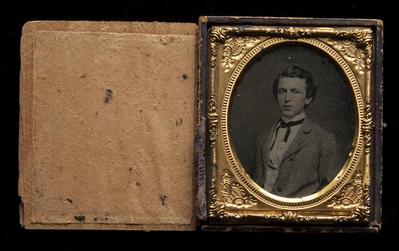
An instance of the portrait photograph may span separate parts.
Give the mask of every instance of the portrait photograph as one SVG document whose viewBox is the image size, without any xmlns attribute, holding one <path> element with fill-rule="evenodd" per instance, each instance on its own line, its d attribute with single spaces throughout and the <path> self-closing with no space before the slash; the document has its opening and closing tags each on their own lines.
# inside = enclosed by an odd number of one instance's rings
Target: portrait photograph
<svg viewBox="0 0 399 251">
<path fill-rule="evenodd" d="M 326 53 L 311 45 L 299 43 L 283 43 L 266 48 L 259 53 L 245 66 L 234 87 L 231 97 L 229 111 L 228 124 L 231 146 L 237 158 L 248 175 L 259 187 L 274 195 L 289 198 L 300 198 L 314 194 L 333 181 L 344 165 L 353 148 L 356 131 L 358 125 L 354 94 L 348 79 L 344 72 L 336 62 Z"/>
</svg>

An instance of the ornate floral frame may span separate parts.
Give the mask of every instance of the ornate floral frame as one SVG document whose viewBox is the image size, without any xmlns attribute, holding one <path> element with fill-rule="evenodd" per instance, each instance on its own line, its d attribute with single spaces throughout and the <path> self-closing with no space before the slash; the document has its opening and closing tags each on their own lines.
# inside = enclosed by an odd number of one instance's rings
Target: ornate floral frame
<svg viewBox="0 0 399 251">
<path fill-rule="evenodd" d="M 206 150 L 207 159 L 204 172 L 206 173 L 206 215 L 202 218 L 213 224 L 254 224 L 258 225 L 283 224 L 321 224 L 338 225 L 342 224 L 373 225 L 374 229 L 379 229 L 379 207 L 380 197 L 376 196 L 380 191 L 380 165 L 378 161 L 380 129 L 379 98 L 378 59 L 379 34 L 375 27 L 382 24 L 364 25 L 358 21 L 353 26 L 341 25 L 339 20 L 332 21 L 327 19 L 293 22 L 293 19 L 279 19 L 279 25 L 267 25 L 271 23 L 276 24 L 270 19 L 247 19 L 240 26 L 235 18 L 233 26 L 226 20 L 215 19 L 217 24 L 209 25 L 209 18 L 202 20 L 208 24 L 202 26 L 203 35 L 206 36 L 206 42 L 202 45 L 207 59 L 206 70 L 200 76 L 200 85 L 206 85 L 206 101 L 205 112 L 207 125 Z M 286 44 L 296 43 L 318 48 L 336 62 L 345 74 L 353 90 L 357 125 L 353 145 L 354 146 L 337 178 L 316 194 L 300 198 L 282 198 L 267 192 L 259 187 L 245 172 L 231 145 L 228 128 L 228 115 L 231 97 L 236 82 L 246 65 L 259 53 L 268 48 Z"/>
</svg>

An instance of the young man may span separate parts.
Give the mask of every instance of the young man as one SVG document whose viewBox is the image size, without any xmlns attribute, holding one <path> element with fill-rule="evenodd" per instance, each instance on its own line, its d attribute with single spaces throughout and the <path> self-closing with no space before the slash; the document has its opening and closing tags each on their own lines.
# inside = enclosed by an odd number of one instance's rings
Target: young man
<svg viewBox="0 0 399 251">
<path fill-rule="evenodd" d="M 306 107 L 310 105 L 315 99 L 316 91 L 311 73 L 303 68 L 294 65 L 289 67 L 278 76 L 273 84 L 273 93 L 278 103 L 281 114 L 281 119 L 273 126 L 272 131 L 268 130 L 258 138 L 254 178 L 255 182 L 267 191 L 279 196 L 286 197 L 302 197 L 315 193 L 330 182 L 335 177 L 341 167 L 338 162 L 334 136 L 323 129 L 318 125 L 312 122 L 306 115 Z"/>
</svg>

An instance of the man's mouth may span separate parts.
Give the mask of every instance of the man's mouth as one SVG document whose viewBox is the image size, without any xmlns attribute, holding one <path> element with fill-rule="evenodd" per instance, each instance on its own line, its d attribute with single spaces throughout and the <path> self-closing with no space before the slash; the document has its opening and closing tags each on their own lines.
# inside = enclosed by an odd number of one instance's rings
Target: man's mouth
<svg viewBox="0 0 399 251">
<path fill-rule="evenodd" d="M 288 105 L 284 105 L 283 108 L 285 110 L 293 109 L 292 108 L 292 106 Z"/>
</svg>

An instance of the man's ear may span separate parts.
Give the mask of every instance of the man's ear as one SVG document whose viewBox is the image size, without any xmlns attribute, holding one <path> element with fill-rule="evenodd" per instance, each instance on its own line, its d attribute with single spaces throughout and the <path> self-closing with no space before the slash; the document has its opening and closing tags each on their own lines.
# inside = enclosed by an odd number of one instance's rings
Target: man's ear
<svg viewBox="0 0 399 251">
<path fill-rule="evenodd" d="M 312 96 L 311 98 L 305 98 L 305 104 L 306 106 L 310 104 L 313 100 Z"/>
</svg>

